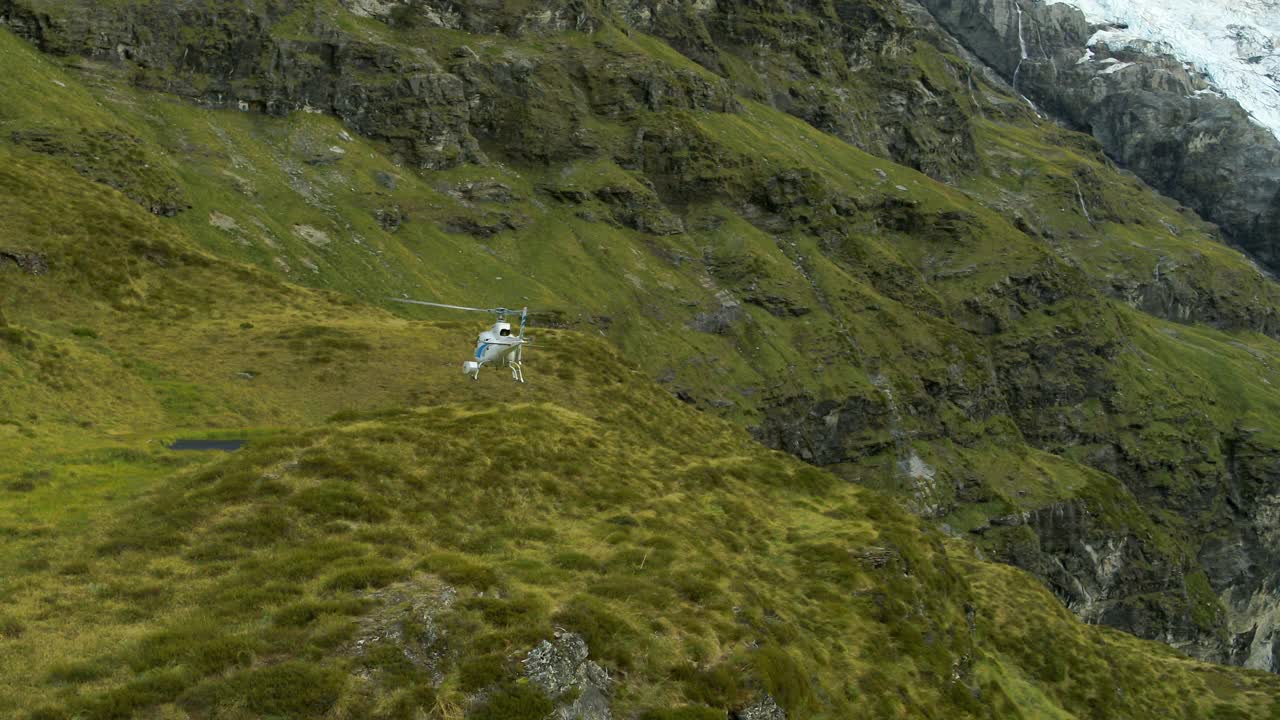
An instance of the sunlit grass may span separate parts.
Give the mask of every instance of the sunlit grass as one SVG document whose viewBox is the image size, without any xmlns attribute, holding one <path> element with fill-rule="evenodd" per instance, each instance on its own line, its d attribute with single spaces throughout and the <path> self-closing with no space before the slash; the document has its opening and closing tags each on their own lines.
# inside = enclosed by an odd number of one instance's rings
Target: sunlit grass
<svg viewBox="0 0 1280 720">
<path fill-rule="evenodd" d="M 675 720 L 722 718 L 769 693 L 793 717 L 1155 717 L 1175 708 L 1188 718 L 1275 715 L 1275 678 L 1197 664 L 1162 646 L 1079 624 L 1033 577 L 973 559 L 899 506 L 915 489 L 897 468 L 900 452 L 916 452 L 940 473 L 933 501 L 953 530 L 982 530 L 994 519 L 1076 500 L 1090 503 L 1103 525 L 1143 535 L 1162 558 L 1191 556 L 1189 540 L 1156 523 L 1117 478 L 1085 467 L 1085 445 L 1054 454 L 1028 446 L 993 376 L 1086 400 L 1052 408 L 1151 460 L 1168 489 L 1186 491 L 1187 433 L 1215 433 L 1243 418 L 1274 439 L 1273 340 L 1157 321 L 1093 293 L 1123 270 L 1171 253 L 1189 269 L 1178 276 L 1229 299 L 1250 266 L 1191 226 L 1181 235 L 1135 231 L 1181 217 L 1170 207 L 1110 218 L 1099 231 L 1061 207 L 1070 168 L 1095 171 L 1123 205 L 1149 198 L 1084 148 L 1059 147 L 1051 131 L 982 127 L 1032 170 L 963 188 L 993 197 L 1014 188 L 1052 199 L 1055 228 L 1077 242 L 1044 242 L 959 190 L 871 156 L 772 108 L 744 101 L 740 112 L 686 111 L 589 120 L 597 138 L 628 144 L 650 132 L 657 158 L 597 157 L 560 167 L 484 166 L 417 175 L 331 118 L 301 114 L 284 120 L 208 109 L 122 87 L 109 100 L 1 32 L 0 243 L 44 254 L 52 269 L 41 277 L 0 266 L 0 715 L 39 718 L 377 718 L 544 717 L 552 701 L 520 679 L 522 656 L 560 628 L 581 634 L 615 679 L 614 716 Z M 484 319 L 389 307 L 387 294 L 487 305 L 527 302 L 572 329 L 535 328 L 525 385 L 495 369 L 468 383 L 458 369 Z M 795 402 L 788 419 L 848 425 L 834 453 L 843 475 L 899 494 L 872 492 L 751 442 L 742 425 L 761 427 L 766 409 Z M 654 209 L 681 192 L 689 227 L 683 235 L 647 235 L 622 227 L 607 201 L 557 202 L 553 194 L 609 187 Z M 652 38 L 604 35 L 522 43 L 521 52 L 640 53 L 706 80 L 707 74 Z M 247 438 L 238 454 L 177 455 L 161 447 L 176 437 Z M 1218 607 L 1203 573 L 1190 573 L 1184 594 L 1194 621 L 1212 630 Z M 577 98 L 557 75 L 532 119 L 557 125 Z M 458 188 L 475 180 L 508 185 L 511 202 L 460 201 Z M 146 211 L 177 182 L 190 209 L 169 220 Z M 48 130 L 66 153 L 12 141 L 10 130 Z M 1079 389 L 1090 372 L 1123 390 L 1109 405 Z M 462 221 L 511 225 L 486 239 L 444 229 Z M 728 299 L 741 315 L 718 330 L 696 329 Z M 298 159 L 338 144 L 345 152 L 337 163 L 310 166 Z M 378 226 L 376 211 L 396 207 L 408 221 L 394 233 Z M 676 389 L 735 425 L 681 404 Z M 664 176 L 651 188 L 643 167 L 659 158 Z M 1031 360 L 1061 342 L 1061 365 Z M 1061 251 L 1097 266 L 1059 264 Z M 900 408 L 888 431 L 889 390 Z M 957 479 L 979 489 L 957 499 Z"/>
</svg>

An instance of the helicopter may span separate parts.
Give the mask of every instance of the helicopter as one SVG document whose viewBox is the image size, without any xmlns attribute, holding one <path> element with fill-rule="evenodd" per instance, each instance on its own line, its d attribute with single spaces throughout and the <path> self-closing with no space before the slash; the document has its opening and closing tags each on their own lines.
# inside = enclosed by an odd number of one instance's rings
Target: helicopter
<svg viewBox="0 0 1280 720">
<path fill-rule="evenodd" d="M 516 314 L 515 310 L 502 307 L 494 308 L 478 308 L 399 298 L 387 298 L 396 302 L 457 310 L 488 313 L 496 315 L 496 323 L 479 334 L 473 359 L 464 361 L 462 372 L 477 381 L 480 370 L 483 366 L 503 363 L 511 369 L 513 380 L 524 383 L 522 360 L 523 347 L 531 342 L 523 337 L 529 308 L 521 307 L 518 335 L 512 335 L 511 323 L 506 321 L 507 316 Z"/>
</svg>

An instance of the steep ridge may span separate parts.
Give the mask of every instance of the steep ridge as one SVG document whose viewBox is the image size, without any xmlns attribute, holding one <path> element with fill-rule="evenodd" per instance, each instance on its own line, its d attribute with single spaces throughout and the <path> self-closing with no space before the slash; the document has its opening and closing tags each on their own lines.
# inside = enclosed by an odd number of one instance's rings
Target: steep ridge
<svg viewBox="0 0 1280 720">
<path fill-rule="evenodd" d="M 1233 242 L 1244 248 L 1274 271 L 1277 267 L 1276 238 L 1280 233 L 1280 140 L 1269 127 L 1258 124 L 1238 103 L 1217 90 L 1203 72 L 1156 43 L 1130 41 L 1122 28 L 1090 24 L 1082 12 L 1069 4 L 1013 1 L 928 0 L 924 3 L 950 32 L 1040 108 L 1072 127 L 1092 134 L 1111 157 L 1166 194 L 1181 201 L 1220 226 Z"/>
<path fill-rule="evenodd" d="M 1088 138 L 1040 121 L 1022 101 L 924 41 L 907 16 L 877 4 L 820 6 L 788 16 L 692 4 L 676 15 L 566 3 L 510 10 L 481 4 L 456 14 L 430 4 L 353 3 L 365 18 L 328 3 L 221 4 L 8 2 L 0 18 L 63 62 L 61 68 L 5 35 L 1 147 L 13 162 L 6 184 L 12 255 L 41 258 L 53 274 L 75 266 L 95 305 L 36 282 L 18 262 L 4 262 L 7 372 L 3 410 L 17 443 L 44 449 L 100 433 L 309 423 L 348 407 L 428 405 L 450 380 L 424 381 L 409 358 L 426 356 L 452 377 L 468 332 L 425 331 L 383 315 L 374 325 L 358 302 L 403 293 L 490 305 L 527 297 L 547 322 L 602 334 L 675 395 L 747 426 L 758 439 L 858 482 L 904 495 L 912 507 L 991 555 L 1033 571 L 1079 616 L 1173 644 L 1203 658 L 1275 669 L 1275 554 L 1268 508 L 1274 503 L 1276 286 L 1193 215 L 1116 170 Z M 83 215 L 81 198 L 51 212 L 47 193 L 27 177 L 46 172 L 115 188 L 151 214 L 146 227 L 203 248 L 131 252 L 136 212 L 123 229 Z M 176 263 L 201 265 L 219 257 L 261 267 L 233 298 L 197 287 L 150 287 L 151 270 Z M 280 277 L 342 293 L 277 302 Z M 149 316 L 192 325 L 192 343 L 141 322 Z M 892 120 L 906 114 L 919 138 L 896 142 Z M 130 264 L 98 281 L 96 270 L 117 254 Z M 828 124 L 814 108 L 843 97 L 866 104 L 833 107 Z M 852 148 L 851 142 L 915 166 L 929 176 Z M 869 25 L 865 49 L 848 40 Z"/>
</svg>

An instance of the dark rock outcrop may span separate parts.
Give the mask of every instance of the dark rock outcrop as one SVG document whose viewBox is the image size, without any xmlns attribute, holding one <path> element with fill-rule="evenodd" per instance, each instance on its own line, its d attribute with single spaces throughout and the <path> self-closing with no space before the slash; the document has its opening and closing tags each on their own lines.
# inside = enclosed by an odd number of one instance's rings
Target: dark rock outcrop
<svg viewBox="0 0 1280 720">
<path fill-rule="evenodd" d="M 1207 531 L 1207 538 L 1201 546 L 1198 561 L 1208 574 L 1207 581 L 1215 589 L 1220 589 L 1233 644 L 1230 662 L 1258 669 L 1277 671 L 1280 667 L 1280 600 L 1275 591 L 1280 582 L 1280 460 L 1272 449 L 1255 437 L 1258 431 L 1241 427 L 1236 435 L 1227 439 L 1227 466 L 1222 488 L 1224 497 L 1218 499 L 1227 509 Z"/>
<path fill-rule="evenodd" d="M 75 55 L 111 64 L 130 74 L 136 86 L 182 95 L 213 107 L 237 108 L 281 115 L 300 110 L 332 113 L 364 135 L 386 141 L 419 168 L 444 168 L 485 159 L 469 126 L 470 113 L 463 80 L 441 68 L 430 56 L 354 39 L 330 28 L 316 27 L 318 40 L 291 40 L 272 35 L 271 28 L 296 7 L 288 0 L 268 3 L 260 7 L 189 3 L 104 7 L 60 16 L 38 13 L 15 0 L 0 0 L 0 22 L 49 53 Z M 370 82 L 377 78 L 395 78 L 390 82 Z"/>
<path fill-rule="evenodd" d="M 732 79 L 736 93 L 787 112 L 866 151 L 945 179 L 962 175 L 977 159 L 969 116 L 954 96 L 936 85 L 937 78 L 917 57 L 915 44 L 923 36 L 895 2 L 880 0 L 822 2 L 818 0 L 749 2 L 745 0 L 719 0 L 715 2 L 640 2 L 636 0 L 609 0 L 608 5 L 631 26 L 659 37 L 712 72 Z"/>
<path fill-rule="evenodd" d="M 6 261 L 10 261 L 23 271 L 35 275 L 42 275 L 49 272 L 49 265 L 45 256 L 39 253 L 8 250 L 0 249 L 0 266 L 6 265 Z"/>
<path fill-rule="evenodd" d="M 581 636 L 568 632 L 558 632 L 552 641 L 544 640 L 528 653 L 524 661 L 524 675 L 558 705 L 553 716 L 558 720 L 612 720 L 608 697 L 611 682 L 608 673 L 596 663 L 589 659 L 589 648 Z"/>
<path fill-rule="evenodd" d="M 569 62 L 548 63 L 537 55 L 513 52 L 484 60 L 464 45 L 444 57 L 353 36 L 316 15 L 299 40 L 272 31 L 290 13 L 306 13 L 306 3 L 278 0 L 257 7 L 191 3 L 100 7 L 56 16 L 38 12 L 18 0 L 0 0 L 0 23 L 52 54 L 78 55 L 127 73 L 136 86 L 187 97 L 209 106 L 284 115 L 298 110 L 336 115 L 361 135 L 388 143 L 405 160 L 422 169 L 444 169 L 467 163 L 487 163 L 482 141 L 493 145 L 506 157 L 541 163 L 594 154 L 600 149 L 577 106 L 613 118 L 674 109 L 735 110 L 739 105 L 728 85 L 661 63 L 622 58 L 601 62 L 594 53 L 576 57 L 565 47 Z M 477 3 L 458 10 L 453 3 L 359 1 L 347 3 L 354 10 L 392 22 L 408 13 L 441 27 L 452 27 L 444 18 L 457 16 L 461 27 L 471 32 L 520 34 L 596 28 L 583 4 L 566 1 L 512 16 L 500 3 Z"/>
<path fill-rule="evenodd" d="M 1129 529 L 1109 527 L 1110 523 L 1089 507 L 1101 504 L 1096 496 L 1087 502 L 1058 503 L 1032 512 L 998 519 L 979 532 L 991 542 L 996 558 L 1022 568 L 1042 578 L 1065 605 L 1086 622 L 1104 624 L 1143 637 L 1160 640 L 1206 660 L 1229 662 L 1230 653 L 1213 611 L 1214 597 L 1188 594 L 1188 574 L 1195 571 L 1166 554 L 1153 551 L 1152 537 L 1141 537 Z"/>
</svg>

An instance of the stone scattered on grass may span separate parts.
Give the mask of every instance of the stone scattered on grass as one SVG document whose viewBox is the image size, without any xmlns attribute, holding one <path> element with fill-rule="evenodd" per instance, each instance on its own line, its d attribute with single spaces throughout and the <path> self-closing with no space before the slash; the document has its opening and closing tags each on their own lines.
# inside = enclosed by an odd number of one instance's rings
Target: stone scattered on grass
<svg viewBox="0 0 1280 720">
<path fill-rule="evenodd" d="M 294 225 L 292 229 L 294 233 L 310 244 L 317 247 L 323 247 L 331 244 L 331 239 L 328 233 L 309 225 Z"/>
<path fill-rule="evenodd" d="M 49 272 L 50 268 L 46 257 L 42 253 L 13 251 L 0 249 L 0 266 L 7 260 L 16 264 L 18 268 L 32 275 L 43 275 Z"/>
<path fill-rule="evenodd" d="M 242 232 L 242 229 L 236 220 L 230 216 L 217 211 L 212 211 L 209 216 L 209 224 L 214 227 L 229 233 L 237 233 Z"/>
<path fill-rule="evenodd" d="M 380 645 L 390 644 L 397 648 L 407 661 L 427 672 L 436 687 L 443 681 L 447 658 L 446 649 L 447 633 L 439 620 L 441 615 L 452 608 L 458 596 L 457 589 L 431 577 L 419 577 L 368 592 L 365 597 L 375 603 L 372 609 L 358 619 L 359 632 L 350 647 L 350 652 L 357 657 L 364 657 Z"/>
<path fill-rule="evenodd" d="M 544 640 L 528 653 L 524 661 L 526 677 L 558 703 L 553 717 L 559 720 L 610 720 L 612 716 L 608 701 L 610 679 L 607 671 L 589 658 L 589 648 L 582 636 L 569 632 L 557 632 L 553 641 Z"/>
<path fill-rule="evenodd" d="M 786 720 L 786 714 L 771 695 L 766 694 L 755 703 L 733 714 L 733 720 Z"/>
</svg>

